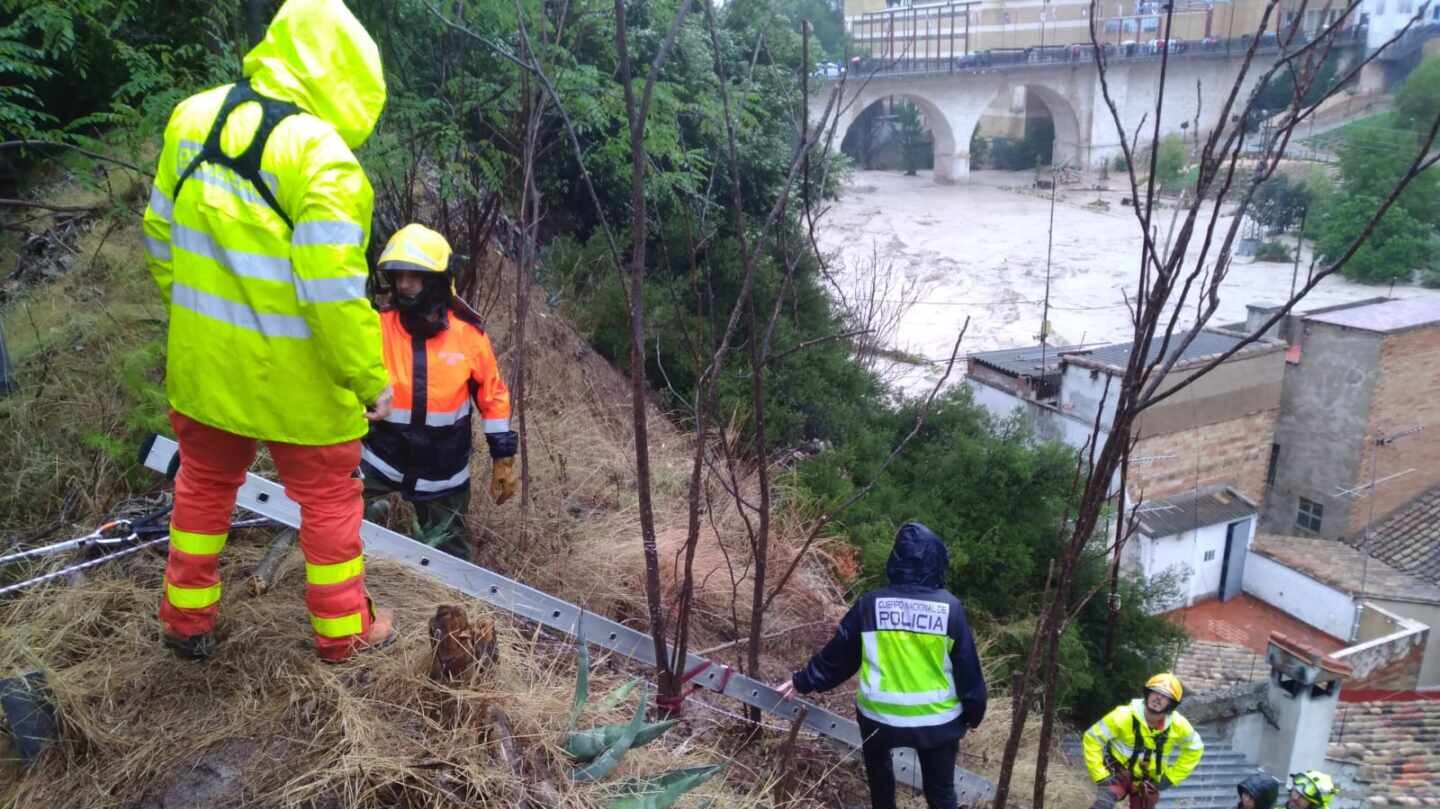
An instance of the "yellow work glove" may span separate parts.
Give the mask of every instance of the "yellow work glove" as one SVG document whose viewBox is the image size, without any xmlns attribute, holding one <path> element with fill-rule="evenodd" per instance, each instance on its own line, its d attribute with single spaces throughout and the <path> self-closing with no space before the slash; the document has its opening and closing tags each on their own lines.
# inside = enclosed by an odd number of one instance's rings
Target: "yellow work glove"
<svg viewBox="0 0 1440 809">
<path fill-rule="evenodd" d="M 519 483 L 515 466 L 515 456 L 505 458 L 494 459 L 492 463 L 492 476 L 489 489 L 491 497 L 497 505 L 503 504 L 515 495 L 518 490 Z"/>
</svg>

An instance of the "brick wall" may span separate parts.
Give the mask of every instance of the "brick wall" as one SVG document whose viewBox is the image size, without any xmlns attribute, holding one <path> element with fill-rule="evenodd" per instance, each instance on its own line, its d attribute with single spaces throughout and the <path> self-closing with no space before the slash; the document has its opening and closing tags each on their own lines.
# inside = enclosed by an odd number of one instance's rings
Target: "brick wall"
<svg viewBox="0 0 1440 809">
<path fill-rule="evenodd" d="M 1233 419 L 1179 432 L 1145 438 L 1138 443 L 1133 455 L 1138 458 L 1171 455 L 1175 457 L 1131 465 L 1129 491 L 1138 494 L 1142 489 L 1147 500 L 1191 491 L 1197 487 L 1221 484 L 1231 485 L 1252 501 L 1259 503 L 1264 497 L 1266 473 L 1278 410 L 1268 410 Z"/>
<path fill-rule="evenodd" d="M 1366 438 L 1362 450 L 1356 485 L 1370 482 L 1373 459 L 1376 479 L 1411 469 L 1415 471 L 1378 485 L 1374 497 L 1374 517 L 1377 522 L 1440 482 L 1440 398 L 1440 326 L 1431 326 L 1386 336 L 1380 348 L 1380 372 L 1374 389 Z M 1361 498 L 1349 515 L 1346 537 L 1360 536 L 1370 515 L 1369 498 Z M 1417 426 L 1425 427 L 1422 431 L 1402 438 L 1387 446 L 1376 448 L 1374 439 Z"/>
</svg>

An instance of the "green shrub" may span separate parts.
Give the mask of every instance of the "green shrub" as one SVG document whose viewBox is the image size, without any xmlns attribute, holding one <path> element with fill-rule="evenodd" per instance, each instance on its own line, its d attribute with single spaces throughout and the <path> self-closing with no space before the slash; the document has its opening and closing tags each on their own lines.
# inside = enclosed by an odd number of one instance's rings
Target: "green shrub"
<svg viewBox="0 0 1440 809">
<path fill-rule="evenodd" d="M 996 169 L 1013 171 L 1033 168 L 1036 164 L 1037 156 L 1031 143 L 1025 140 L 1005 137 L 996 137 L 991 140 L 990 152 L 991 166 Z"/>
<path fill-rule="evenodd" d="M 1174 192 L 1184 188 L 1184 173 L 1188 158 L 1188 151 L 1180 135 L 1172 134 L 1161 139 L 1155 165 L 1156 183 L 1162 190 Z"/>
<path fill-rule="evenodd" d="M 936 398 L 923 429 L 883 474 L 878 469 L 892 446 L 913 427 L 918 402 L 876 413 L 871 429 L 836 449 L 799 466 L 794 495 L 818 506 L 838 502 L 861 486 L 874 482 L 871 492 L 842 516 L 836 531 L 858 548 L 863 571 L 856 587 L 869 588 L 881 584 L 896 529 L 907 520 L 922 521 L 944 539 L 951 555 L 948 585 L 965 602 L 977 632 L 999 644 L 990 657 L 1023 663 L 1050 560 L 1056 554 L 1060 526 L 1071 504 L 1075 467 L 1074 450 L 1056 443 L 1038 442 L 1020 419 L 997 420 L 973 402 L 967 388 L 959 386 Z M 1143 679 L 1144 670 L 1168 660 L 1184 631 L 1162 618 L 1148 614 L 1170 591 L 1131 581 L 1123 585 L 1119 622 L 1123 631 L 1108 670 L 1102 664 L 1105 636 L 1111 621 L 1103 598 L 1093 600 L 1061 642 L 1065 675 L 1060 698 L 1069 715 L 1093 720 L 1095 712 L 1128 697 Z M 1107 568 L 1102 557 L 1088 557 L 1075 592 L 1088 592 L 1104 580 Z M 1006 680 L 1009 662 L 1002 664 L 997 680 Z"/>
<path fill-rule="evenodd" d="M 1276 241 L 1265 241 L 1256 248 L 1255 257 L 1256 261 L 1273 262 L 1291 262 L 1293 257 L 1288 247 Z"/>
</svg>

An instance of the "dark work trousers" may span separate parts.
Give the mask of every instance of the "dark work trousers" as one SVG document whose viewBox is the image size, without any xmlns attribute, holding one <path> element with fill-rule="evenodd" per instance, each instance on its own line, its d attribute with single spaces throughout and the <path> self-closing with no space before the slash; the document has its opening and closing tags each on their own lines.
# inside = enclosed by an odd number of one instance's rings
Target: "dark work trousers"
<svg viewBox="0 0 1440 809">
<path fill-rule="evenodd" d="M 410 501 L 414 509 L 420 535 L 414 538 L 428 542 L 439 550 L 467 561 L 473 561 L 469 533 L 465 524 L 465 517 L 469 514 L 470 488 L 468 480 L 466 484 L 450 494 L 430 500 Z M 376 476 L 365 475 L 363 495 L 367 502 L 366 518 L 373 521 L 384 519 L 388 512 L 377 499 L 396 490 L 389 482 Z M 408 529 L 401 533 L 411 533 Z"/>
<path fill-rule="evenodd" d="M 896 784 L 893 772 L 889 745 L 884 741 L 885 733 L 875 722 L 857 712 L 857 718 L 863 741 L 862 752 L 871 798 L 872 809 L 896 809 L 895 792 Z M 928 809 L 957 809 L 957 799 L 954 783 L 958 746 L 958 740 L 940 746 L 917 751 Z"/>
</svg>

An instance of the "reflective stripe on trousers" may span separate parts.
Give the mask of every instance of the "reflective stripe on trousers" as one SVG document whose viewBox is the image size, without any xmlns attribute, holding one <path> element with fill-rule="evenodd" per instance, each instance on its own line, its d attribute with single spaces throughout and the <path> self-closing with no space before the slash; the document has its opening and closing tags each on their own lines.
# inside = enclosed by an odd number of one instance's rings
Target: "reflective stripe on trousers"
<svg viewBox="0 0 1440 809">
<path fill-rule="evenodd" d="M 359 530 L 363 507 L 359 479 L 353 476 L 360 454 L 358 440 L 325 446 L 304 446 L 268 441 L 282 483 L 301 508 L 300 546 L 306 560 L 307 581 L 306 598 L 319 656 L 336 661 L 351 654 L 356 637 L 369 630 L 371 616 L 364 581 L 364 568 Z M 205 425 L 179 413 L 170 414 L 184 458 L 176 481 L 171 544 L 160 613 L 167 634 L 189 637 L 214 631 L 221 591 L 217 567 L 238 490 L 257 451 L 257 441 Z"/>
</svg>

